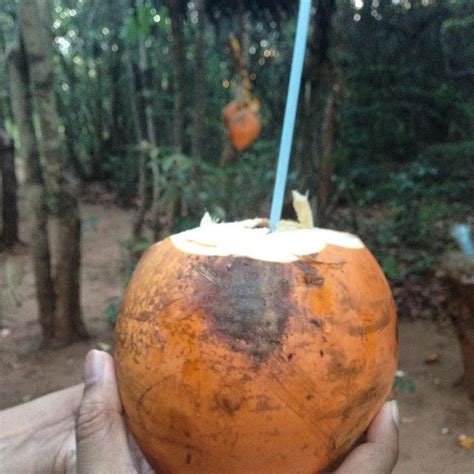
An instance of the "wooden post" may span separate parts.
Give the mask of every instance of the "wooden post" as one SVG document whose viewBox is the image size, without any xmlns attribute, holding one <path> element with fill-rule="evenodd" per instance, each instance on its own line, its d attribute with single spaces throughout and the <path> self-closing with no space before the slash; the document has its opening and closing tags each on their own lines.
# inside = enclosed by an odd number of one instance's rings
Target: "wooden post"
<svg viewBox="0 0 474 474">
<path fill-rule="evenodd" d="M 441 267 L 447 281 L 450 293 L 449 298 L 449 305 L 448 309 L 450 318 L 453 324 L 460 346 L 464 368 L 464 378 L 470 398 L 474 401 L 474 258 L 461 253 L 450 253 L 442 258 Z"/>
</svg>

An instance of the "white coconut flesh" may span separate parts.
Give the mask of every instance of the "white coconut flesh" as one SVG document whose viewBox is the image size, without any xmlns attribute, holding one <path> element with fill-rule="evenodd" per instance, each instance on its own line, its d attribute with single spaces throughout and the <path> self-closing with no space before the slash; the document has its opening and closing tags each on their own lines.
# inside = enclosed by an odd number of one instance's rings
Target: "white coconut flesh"
<svg viewBox="0 0 474 474">
<path fill-rule="evenodd" d="M 176 248 L 183 252 L 196 255 L 246 257 L 262 261 L 286 263 L 295 261 L 306 255 L 318 253 L 328 245 L 332 245 L 352 249 L 359 249 L 365 246 L 357 236 L 347 233 L 313 227 L 313 217 L 307 194 L 303 195 L 296 191 L 292 191 L 293 205 L 299 222 L 281 220 L 275 232 L 270 232 L 267 219 L 253 219 L 229 223 L 215 223 L 207 212 L 202 219 L 200 227 L 171 236 L 172 242 Z"/>
<path fill-rule="evenodd" d="M 282 221 L 275 232 L 270 232 L 265 219 L 255 219 L 229 223 L 214 223 L 204 219 L 201 226 L 172 236 L 171 241 L 176 248 L 185 253 L 210 256 L 223 256 L 246 257 L 263 261 L 287 263 L 298 260 L 300 257 L 321 252 L 328 245 L 332 245 L 352 249 L 359 249 L 365 246 L 356 235 L 320 228 L 301 228 L 301 225 L 295 222 Z"/>
</svg>

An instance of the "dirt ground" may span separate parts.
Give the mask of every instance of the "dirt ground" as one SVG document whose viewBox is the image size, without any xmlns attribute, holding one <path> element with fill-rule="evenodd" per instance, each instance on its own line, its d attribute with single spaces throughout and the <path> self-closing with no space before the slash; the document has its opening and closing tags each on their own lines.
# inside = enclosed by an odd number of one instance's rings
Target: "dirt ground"
<svg viewBox="0 0 474 474">
<path fill-rule="evenodd" d="M 113 332 L 106 318 L 106 308 L 113 299 L 121 295 L 123 288 L 124 251 L 121 242 L 128 237 L 130 229 L 130 213 L 111 206 L 85 205 L 83 209 L 84 226 L 82 283 L 84 316 L 92 337 L 89 341 L 58 350 L 39 350 L 39 327 L 36 320 L 36 304 L 30 260 L 27 247 L 19 248 L 12 254 L 0 254 L 0 409 L 24 402 L 52 391 L 77 383 L 81 380 L 84 357 L 90 348 L 110 349 L 113 339 Z M 404 372 L 403 378 L 404 384 L 397 394 L 401 410 L 401 451 L 396 473 L 441 473 L 457 474 L 474 472 L 474 451 L 467 451 L 458 446 L 457 439 L 460 434 L 474 436 L 474 406 L 457 382 L 462 374 L 461 362 L 452 329 L 447 322 L 400 321 L 400 370 Z M 424 361 L 435 352 L 439 359 L 438 363 L 427 365 Z M 22 235 L 28 235 L 27 229 L 22 229 Z"/>
</svg>

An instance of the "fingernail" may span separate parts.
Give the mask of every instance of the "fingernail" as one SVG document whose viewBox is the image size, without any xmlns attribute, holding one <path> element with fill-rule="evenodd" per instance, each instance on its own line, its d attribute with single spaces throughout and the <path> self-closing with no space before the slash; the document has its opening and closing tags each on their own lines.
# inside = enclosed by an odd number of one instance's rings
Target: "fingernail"
<svg viewBox="0 0 474 474">
<path fill-rule="evenodd" d="M 393 421 L 396 425 L 398 428 L 400 424 L 400 416 L 398 402 L 395 400 L 389 401 L 390 405 L 390 410 Z"/>
<path fill-rule="evenodd" d="M 90 385 L 98 381 L 103 376 L 104 368 L 104 358 L 101 352 L 96 350 L 92 350 L 87 354 L 85 364 L 85 371 L 84 376 L 86 385 Z"/>
</svg>

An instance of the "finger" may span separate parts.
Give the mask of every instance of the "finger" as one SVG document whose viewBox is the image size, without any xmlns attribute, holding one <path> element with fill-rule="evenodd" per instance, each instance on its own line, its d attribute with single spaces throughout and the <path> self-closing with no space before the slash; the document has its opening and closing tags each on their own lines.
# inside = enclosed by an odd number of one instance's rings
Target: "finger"
<svg viewBox="0 0 474 474">
<path fill-rule="evenodd" d="M 135 467 L 138 472 L 142 474 L 154 474 L 155 471 L 151 468 L 144 456 L 130 431 L 127 432 L 128 442 L 132 459 Z"/>
<path fill-rule="evenodd" d="M 394 400 L 384 403 L 382 408 L 372 422 L 367 433 L 367 442 L 356 448 L 346 459 L 336 472 L 339 474 L 391 474 L 397 462 L 399 448 L 398 444 L 399 434 L 398 430 L 399 420 L 398 403 Z"/>
<path fill-rule="evenodd" d="M 125 473 L 134 471 L 128 445 L 125 425 L 122 415 L 122 408 L 117 388 L 113 361 L 112 357 L 103 352 L 93 350 L 86 356 L 85 371 L 85 384 L 83 396 L 76 421 L 77 467 L 79 474 Z"/>
<path fill-rule="evenodd" d="M 82 398 L 83 384 L 52 393 L 22 405 L 0 411 L 0 472 L 66 472 L 66 466 L 73 462 L 76 448 L 74 434 L 74 421 Z M 36 455 L 40 452 L 41 456 Z"/>
</svg>

